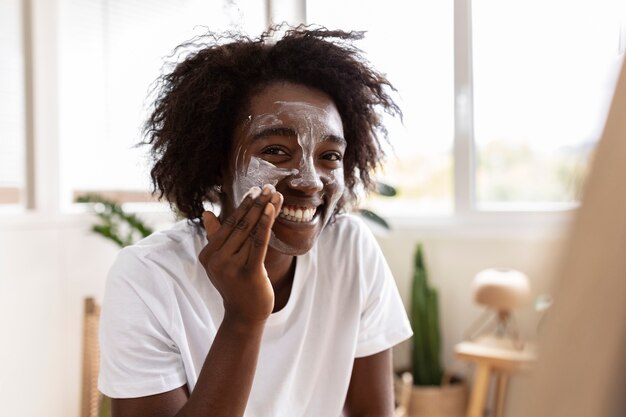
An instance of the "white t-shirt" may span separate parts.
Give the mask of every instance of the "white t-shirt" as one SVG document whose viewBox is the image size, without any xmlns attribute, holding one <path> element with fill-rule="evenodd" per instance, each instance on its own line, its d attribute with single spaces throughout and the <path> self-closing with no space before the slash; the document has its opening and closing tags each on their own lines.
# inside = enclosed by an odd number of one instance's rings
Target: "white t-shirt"
<svg viewBox="0 0 626 417">
<path fill-rule="evenodd" d="M 341 215 L 324 229 L 312 250 L 297 258 L 292 292 L 285 307 L 269 317 L 263 335 L 256 372 L 245 415 L 249 417 L 302 416 L 314 417 L 341 416 L 355 359 L 378 353 L 410 337 L 411 329 L 391 272 L 371 232 L 360 219 L 347 215 Z M 198 260 L 198 254 L 207 242 L 203 232 L 183 220 L 169 230 L 156 233 L 138 243 L 121 251 L 108 276 L 100 324 L 101 364 L 98 387 L 105 395 L 115 398 L 132 398 L 162 393 L 186 384 L 192 392 L 206 356 L 224 315 L 223 300 L 211 283 Z"/>
</svg>

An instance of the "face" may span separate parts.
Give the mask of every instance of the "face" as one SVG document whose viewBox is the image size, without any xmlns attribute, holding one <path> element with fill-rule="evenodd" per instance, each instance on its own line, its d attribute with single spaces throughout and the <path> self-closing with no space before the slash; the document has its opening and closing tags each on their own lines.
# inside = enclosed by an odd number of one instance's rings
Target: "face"
<svg viewBox="0 0 626 417">
<path fill-rule="evenodd" d="M 300 255 L 310 250 L 322 230 L 329 221 L 344 190 L 343 156 L 346 148 L 341 118 L 332 100 L 323 92 L 298 84 L 281 82 L 269 85 L 251 98 L 247 116 L 239 122 L 235 131 L 228 169 L 225 175 L 223 188 L 229 198 L 224 208 L 227 214 L 240 204 L 246 192 L 253 186 L 274 185 L 284 197 L 283 208 L 273 227 L 270 246 L 280 252 L 291 255 Z"/>
</svg>

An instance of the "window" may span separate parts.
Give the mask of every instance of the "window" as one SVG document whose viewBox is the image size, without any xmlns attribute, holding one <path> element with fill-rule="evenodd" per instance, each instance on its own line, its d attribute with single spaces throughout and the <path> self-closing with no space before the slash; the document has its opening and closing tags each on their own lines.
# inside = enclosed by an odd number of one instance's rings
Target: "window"
<svg viewBox="0 0 626 417">
<path fill-rule="evenodd" d="M 339 2 L 328 0 L 307 1 L 307 22 L 345 30 L 365 30 L 365 38 L 357 43 L 358 47 L 366 52 L 366 58 L 380 71 L 386 74 L 399 93 L 398 102 L 403 112 L 404 124 L 397 119 L 386 117 L 386 124 L 394 150 L 390 152 L 385 168 L 380 174 L 379 179 L 396 187 L 401 193 L 400 198 L 375 200 L 373 204 L 384 210 L 399 214 L 414 215 L 418 213 L 451 213 L 453 209 L 453 166 L 452 151 L 454 135 L 454 107 L 453 0 L 443 0 L 423 2 L 352 0 Z"/>
<path fill-rule="evenodd" d="M 150 86 L 159 74 L 164 58 L 179 44 L 206 31 L 206 27 L 215 30 L 240 28 L 252 34 L 259 34 L 265 27 L 265 3 L 251 0 L 241 1 L 221 1 L 187 0 L 174 2 L 163 0 L 60 0 L 60 114 L 61 202 L 66 209 L 77 196 L 86 192 L 97 192 L 120 201 L 151 201 L 149 194 L 149 171 L 146 157 L 146 148 L 133 146 L 141 140 L 140 132 L 141 126 L 147 115 L 146 100 Z"/>
<path fill-rule="evenodd" d="M 595 144 L 602 131 L 605 115 L 626 47 L 626 2 L 620 0 L 538 1 L 514 2 L 510 0 L 434 0 L 421 2 L 357 0 L 288 0 L 282 3 L 252 0 L 179 0 L 55 0 L 59 7 L 58 38 L 38 49 L 58 52 L 59 143 L 49 147 L 59 154 L 60 206 L 66 211 L 79 194 L 96 191 L 123 201 L 150 201 L 145 148 L 135 148 L 146 113 L 146 99 L 150 85 L 158 75 L 163 59 L 175 45 L 204 31 L 204 25 L 216 30 L 238 27 L 255 36 L 264 29 L 269 13 L 280 7 L 306 4 L 307 21 L 329 27 L 367 31 L 365 39 L 358 43 L 374 66 L 386 74 L 399 91 L 398 102 L 404 111 L 404 123 L 388 118 L 386 123 L 394 149 L 379 179 L 398 187 L 400 195 L 393 199 L 372 199 L 373 208 L 401 217 L 425 214 L 464 214 L 482 211 L 538 211 L 575 205 Z M 22 28 L 22 0 L 4 0 L 0 2 L 0 147 L 0 205 L 25 205 L 34 169 L 30 146 L 26 117 L 28 72 L 23 35 L 37 28 Z M 471 8 L 464 21 L 460 11 Z"/>
<path fill-rule="evenodd" d="M 398 89 L 405 118 L 404 127 L 392 122 L 389 135 L 397 153 L 386 164 L 382 179 L 398 188 L 400 195 L 393 200 L 373 199 L 373 207 L 400 216 L 406 215 L 451 213 L 465 214 L 479 210 L 528 211 L 572 207 L 577 201 L 594 146 L 600 136 L 623 55 L 624 31 L 624 10 L 618 10 L 619 2 L 611 0 L 551 1 L 458 0 L 418 2 L 343 1 L 317 0 L 307 2 L 307 18 L 309 22 L 336 28 L 367 30 L 366 39 L 361 45 L 374 65 L 386 74 Z M 620 16 L 622 25 L 620 52 Z"/>
<path fill-rule="evenodd" d="M 21 2 L 17 0 L 2 0 L 0 6 L 0 62 L 0 205 L 17 205 L 23 202 L 23 194 L 25 182 L 25 136 L 24 65 L 22 37 L 22 21 Z"/>
<path fill-rule="evenodd" d="M 570 204 L 579 200 L 582 185 L 594 146 L 601 135 L 621 60 L 619 51 L 620 20 L 614 2 L 605 0 L 571 1 L 549 1 L 532 0 L 521 2 L 494 0 L 474 0 L 472 4 L 473 49 L 474 131 L 476 155 L 476 199 L 479 208 L 544 207 L 548 204 Z"/>
</svg>

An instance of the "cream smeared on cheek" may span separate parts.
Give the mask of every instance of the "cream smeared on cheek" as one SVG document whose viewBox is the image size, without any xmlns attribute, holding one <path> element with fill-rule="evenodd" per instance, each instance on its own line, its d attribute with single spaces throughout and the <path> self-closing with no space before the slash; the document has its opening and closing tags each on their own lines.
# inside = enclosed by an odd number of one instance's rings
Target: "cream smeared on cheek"
<svg viewBox="0 0 626 417">
<path fill-rule="evenodd" d="M 297 169 L 290 169 L 277 167 L 273 164 L 260 158 L 255 156 L 251 156 L 249 163 L 240 170 L 236 170 L 233 185 L 233 198 L 235 206 L 239 205 L 250 188 L 255 186 L 260 187 L 266 184 L 270 184 L 274 186 L 284 179 L 297 173 Z"/>
</svg>

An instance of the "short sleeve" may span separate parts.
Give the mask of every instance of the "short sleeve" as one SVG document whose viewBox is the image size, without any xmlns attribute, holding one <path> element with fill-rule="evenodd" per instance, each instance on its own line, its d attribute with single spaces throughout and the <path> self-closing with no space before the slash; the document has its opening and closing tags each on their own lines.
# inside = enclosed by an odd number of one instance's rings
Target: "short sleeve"
<svg viewBox="0 0 626 417">
<path fill-rule="evenodd" d="M 378 244 L 369 230 L 366 230 L 360 240 L 364 246 L 362 250 L 364 266 L 363 289 L 363 302 L 355 357 L 368 356 L 385 350 L 409 338 L 412 334 L 411 327 L 394 278 Z"/>
<path fill-rule="evenodd" d="M 135 398 L 165 392 L 185 385 L 186 379 L 183 363 L 179 350 L 168 334 L 167 328 L 170 314 L 167 310 L 168 290 L 159 282 L 159 270 L 139 258 L 138 254 L 126 248 L 120 252 L 108 275 L 102 309 L 99 334 L 101 355 L 98 385 L 102 393 L 113 398 Z"/>
</svg>

